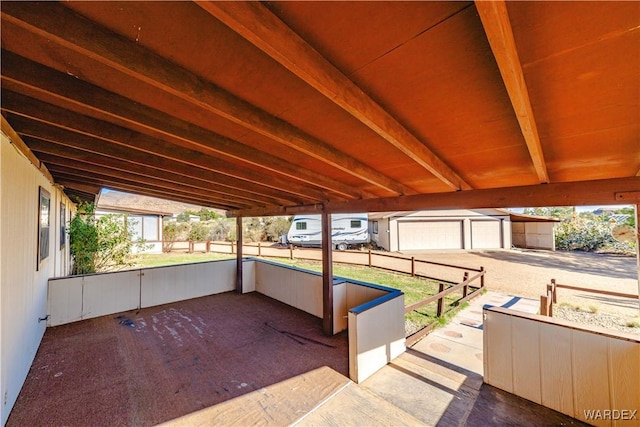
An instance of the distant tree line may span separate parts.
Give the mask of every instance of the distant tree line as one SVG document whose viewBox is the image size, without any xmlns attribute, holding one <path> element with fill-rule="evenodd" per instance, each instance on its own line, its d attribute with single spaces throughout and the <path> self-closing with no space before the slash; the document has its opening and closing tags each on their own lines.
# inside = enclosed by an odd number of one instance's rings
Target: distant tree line
<svg viewBox="0 0 640 427">
<path fill-rule="evenodd" d="M 176 241 L 236 241 L 236 218 L 227 218 L 205 208 L 199 211 L 187 211 L 178 215 L 175 221 L 166 221 L 163 228 L 163 238 L 168 245 Z M 251 242 L 276 242 L 280 240 L 280 236 L 287 233 L 293 217 L 275 217 L 243 218 L 243 240 Z M 192 217 L 198 217 L 198 221 L 192 221 Z"/>
</svg>

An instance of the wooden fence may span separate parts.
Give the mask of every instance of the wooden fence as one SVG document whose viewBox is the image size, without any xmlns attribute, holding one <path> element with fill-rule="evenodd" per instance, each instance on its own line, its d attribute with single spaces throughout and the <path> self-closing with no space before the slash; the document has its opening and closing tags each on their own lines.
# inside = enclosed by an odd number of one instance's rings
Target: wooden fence
<svg viewBox="0 0 640 427">
<path fill-rule="evenodd" d="M 623 293 L 612 291 L 599 290 L 580 287 L 570 285 L 558 284 L 555 279 L 551 279 L 551 283 L 546 286 L 546 295 L 541 295 L 540 300 L 540 314 L 549 317 L 553 317 L 553 305 L 557 303 L 557 289 L 564 289 L 575 290 L 590 293 L 599 294 L 617 297 L 635 299 L 640 299 L 638 295 Z"/>
</svg>

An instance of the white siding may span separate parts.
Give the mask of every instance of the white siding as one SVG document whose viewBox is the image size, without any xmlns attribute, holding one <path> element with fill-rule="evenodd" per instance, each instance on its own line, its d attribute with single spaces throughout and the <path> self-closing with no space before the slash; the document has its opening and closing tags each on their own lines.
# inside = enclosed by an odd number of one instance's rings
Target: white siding
<svg viewBox="0 0 640 427">
<path fill-rule="evenodd" d="M 37 320 L 47 315 L 47 281 L 50 277 L 67 274 L 69 266 L 68 242 L 61 251 L 60 244 L 60 202 L 65 204 L 68 216 L 73 207 L 72 203 L 56 188 L 10 142 L 8 137 L 0 133 L 0 203 L 1 207 L 0 224 L 0 325 L 1 330 L 0 349 L 0 425 L 5 423 L 26 377 L 45 330 L 46 322 Z M 49 255 L 36 271 L 39 185 L 48 191 L 51 197 Z"/>
</svg>

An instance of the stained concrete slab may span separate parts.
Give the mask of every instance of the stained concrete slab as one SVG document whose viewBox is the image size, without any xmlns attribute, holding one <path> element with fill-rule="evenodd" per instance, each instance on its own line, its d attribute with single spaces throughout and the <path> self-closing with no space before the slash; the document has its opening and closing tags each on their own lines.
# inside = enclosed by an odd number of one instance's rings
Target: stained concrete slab
<svg viewBox="0 0 640 427">
<path fill-rule="evenodd" d="M 309 414 L 292 424 L 296 426 L 336 426 L 340 427 L 361 426 L 412 426 L 423 425 L 421 421 L 392 403 L 351 382 L 347 387 L 345 387 Z"/>
</svg>

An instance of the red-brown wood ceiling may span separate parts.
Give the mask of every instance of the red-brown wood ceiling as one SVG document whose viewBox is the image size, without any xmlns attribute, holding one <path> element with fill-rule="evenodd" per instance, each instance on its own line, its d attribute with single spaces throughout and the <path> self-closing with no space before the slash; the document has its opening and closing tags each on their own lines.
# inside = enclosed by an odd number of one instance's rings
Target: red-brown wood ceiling
<svg viewBox="0 0 640 427">
<path fill-rule="evenodd" d="M 375 206 L 382 210 L 393 206 L 383 201 L 462 190 L 462 194 L 478 194 L 476 190 L 577 182 L 567 205 L 582 200 L 596 180 L 620 179 L 620 189 L 637 191 L 640 168 L 640 2 L 523 2 L 484 4 L 467 2 L 291 2 L 198 4 L 189 2 L 100 2 L 38 3 L 2 1 L 2 115 L 70 195 L 86 195 L 107 187 L 226 209 L 240 213 L 283 213 L 283 207 L 332 205 L 347 209 L 352 201 L 385 198 Z M 485 200 L 485 205 L 519 203 L 526 193 L 516 193 L 514 200 Z M 503 58 L 516 63 L 512 79 Z M 525 102 L 514 101 L 512 86 Z"/>
</svg>

